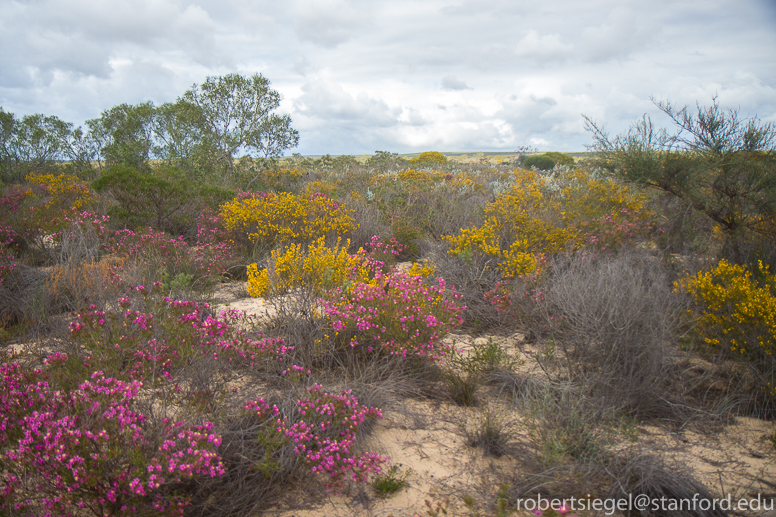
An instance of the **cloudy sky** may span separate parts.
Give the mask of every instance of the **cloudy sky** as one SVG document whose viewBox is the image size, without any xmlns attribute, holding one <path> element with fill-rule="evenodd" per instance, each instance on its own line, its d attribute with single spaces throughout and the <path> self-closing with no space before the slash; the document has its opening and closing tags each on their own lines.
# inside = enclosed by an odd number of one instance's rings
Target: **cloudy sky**
<svg viewBox="0 0 776 517">
<path fill-rule="evenodd" d="M 511 151 L 526 144 L 542 150 L 581 151 L 592 142 L 581 115 L 586 114 L 616 134 L 646 112 L 658 123 L 666 123 L 650 100 L 650 96 L 680 105 L 709 104 L 716 93 L 722 107 L 739 108 L 741 113 L 776 123 L 776 0 L 253 0 L 0 0 L 0 107 L 17 115 L 45 113 L 79 125 L 120 103 L 170 102 L 207 76 L 262 73 L 283 96 L 280 112 L 289 114 L 300 135 L 300 154 L 370 154 L 377 150 L 396 152 L 439 151 Z"/>
</svg>

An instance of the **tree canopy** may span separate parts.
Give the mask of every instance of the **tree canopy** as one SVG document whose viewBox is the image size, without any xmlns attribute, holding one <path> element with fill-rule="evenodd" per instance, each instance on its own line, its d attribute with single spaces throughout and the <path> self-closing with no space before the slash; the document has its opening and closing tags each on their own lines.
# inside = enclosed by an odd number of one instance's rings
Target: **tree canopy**
<svg viewBox="0 0 776 517">
<path fill-rule="evenodd" d="M 19 118 L 0 109 L 0 180 L 19 181 L 34 169 L 38 170 L 52 163 L 67 161 L 80 172 L 120 165 L 147 172 L 153 170 L 152 161 L 162 162 L 180 169 L 187 177 L 199 179 L 207 177 L 227 180 L 234 174 L 234 161 L 239 155 L 265 158 L 281 156 L 283 151 L 298 146 L 299 134 L 291 126 L 291 117 L 274 113 L 280 102 L 280 94 L 271 88 L 268 80 L 259 74 L 247 78 L 235 73 L 220 77 L 209 77 L 200 85 L 194 85 L 174 102 L 156 106 L 150 101 L 134 105 L 122 104 L 101 112 L 101 117 L 87 121 L 85 129 L 77 128 L 54 117 L 37 114 Z"/>
<path fill-rule="evenodd" d="M 741 243 L 748 231 L 761 235 L 776 236 L 776 125 L 761 122 L 757 117 L 742 118 L 736 109 L 722 110 L 715 96 L 710 107 L 696 106 L 695 111 L 686 106 L 680 109 L 666 101 L 653 101 L 659 109 L 669 117 L 675 129 L 673 133 L 663 129 L 657 129 L 647 115 L 633 125 L 626 133 L 611 137 L 593 121 L 586 117 L 586 129 L 592 133 L 594 140 L 592 150 L 596 151 L 603 166 L 621 179 L 661 190 L 679 198 L 715 222 L 726 236 L 735 260 L 741 262 Z"/>
</svg>

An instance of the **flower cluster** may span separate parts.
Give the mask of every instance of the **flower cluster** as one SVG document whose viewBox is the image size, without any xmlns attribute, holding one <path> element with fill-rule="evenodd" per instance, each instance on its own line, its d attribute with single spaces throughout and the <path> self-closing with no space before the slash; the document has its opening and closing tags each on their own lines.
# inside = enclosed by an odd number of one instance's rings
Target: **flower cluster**
<svg viewBox="0 0 776 517">
<path fill-rule="evenodd" d="M 41 174 L 32 173 L 25 178 L 30 184 L 42 186 L 45 190 L 48 198 L 44 206 L 47 208 L 56 208 L 60 209 L 80 211 L 89 205 L 93 200 L 92 194 L 88 187 L 81 182 L 79 178 L 71 174 L 63 173 L 56 176 L 50 173 L 46 174 L 40 173 Z"/>
<path fill-rule="evenodd" d="M 235 253 L 230 241 L 215 241 L 221 235 L 218 228 L 212 221 L 212 215 L 206 214 L 199 220 L 199 236 L 202 240 L 195 246 L 189 245 L 182 237 L 174 238 L 161 231 L 155 231 L 151 228 L 136 231 L 128 230 L 118 230 L 111 235 L 104 247 L 107 252 L 121 258 L 129 259 L 157 272 L 158 268 L 164 269 L 165 273 L 173 278 L 179 275 L 188 275 L 192 281 L 203 279 L 210 280 L 219 278 L 235 261 Z"/>
<path fill-rule="evenodd" d="M 449 347 L 442 343 L 442 339 L 449 331 L 462 323 L 461 313 L 464 308 L 455 302 L 461 297 L 454 290 L 447 287 L 443 279 L 438 278 L 436 286 L 426 285 L 422 276 L 399 272 L 393 272 L 387 275 L 377 274 L 373 280 L 363 283 L 356 283 L 348 289 L 341 288 L 331 291 L 323 305 L 325 313 L 330 322 L 335 335 L 330 337 L 339 346 L 360 347 L 370 353 L 385 353 L 404 356 L 414 354 L 436 359 L 445 354 Z"/>
<path fill-rule="evenodd" d="M 257 297 L 283 294 L 296 287 L 306 287 L 320 297 L 330 289 L 340 286 L 348 279 L 368 277 L 370 266 L 369 262 L 358 255 L 348 255 L 349 240 L 342 246 L 339 239 L 333 248 L 326 247 L 325 239 L 322 237 L 308 247 L 293 243 L 284 249 L 277 249 L 272 252 L 267 268 L 259 270 L 257 264 L 248 265 L 248 291 L 251 296 Z"/>
<path fill-rule="evenodd" d="M 774 353 L 776 349 L 776 277 L 760 261 L 758 269 L 759 282 L 754 279 L 752 273 L 744 266 L 731 264 L 722 259 L 713 270 L 699 273 L 693 277 L 687 277 L 675 283 L 675 290 L 688 293 L 694 297 L 699 317 L 695 330 L 707 345 L 715 348 L 724 347 L 738 357 L 744 358 L 773 372 Z M 776 396 L 776 387 L 772 381 L 769 388 Z"/>
<path fill-rule="evenodd" d="M 196 476 L 221 476 L 225 471 L 216 450 L 221 438 L 212 432 L 212 422 L 193 426 L 180 422 L 169 422 L 160 433 L 148 427 L 147 416 L 134 410 L 134 404 L 142 384 L 137 382 L 126 383 L 97 372 L 72 390 L 55 390 L 45 381 L 46 373 L 39 370 L 28 371 L 16 364 L 2 366 L 4 388 L 0 411 L 4 427 L 14 432 L 2 434 L 0 508 L 11 513 L 30 511 L 36 506 L 53 515 L 73 515 L 78 507 L 100 515 L 118 515 L 152 511 L 164 515 L 180 515 L 188 502 L 185 497 L 169 495 L 175 492 L 167 489 Z M 58 363 L 59 357 L 49 362 Z"/>
<path fill-rule="evenodd" d="M 228 364 L 238 362 L 252 368 L 269 361 L 282 363 L 290 350 L 281 339 L 252 337 L 236 327 L 242 315 L 236 311 L 224 311 L 218 316 L 211 314 L 209 304 L 165 299 L 160 301 L 155 297 L 144 295 L 141 310 L 132 310 L 128 298 L 119 299 L 120 311 L 100 311 L 93 305 L 77 314 L 77 319 L 70 325 L 72 337 L 86 349 L 86 363 L 96 363 L 116 377 L 131 380 L 143 380 L 151 384 L 173 380 L 175 371 L 197 359 L 208 357 Z M 148 292 L 141 286 L 141 292 Z"/>
<path fill-rule="evenodd" d="M 255 413 L 273 427 L 274 431 L 286 439 L 293 445 L 295 453 L 301 456 L 314 474 L 325 476 L 327 488 L 339 488 L 344 481 L 350 480 L 361 483 L 365 482 L 370 474 L 380 474 L 381 466 L 389 460 L 385 457 L 369 452 L 360 455 L 354 452 L 354 442 L 360 426 L 368 419 L 374 419 L 383 417 L 379 409 L 362 406 L 349 390 L 336 394 L 325 392 L 319 384 L 307 389 L 308 396 L 297 401 L 298 406 L 297 413 L 298 420 L 292 423 L 288 417 L 282 416 L 279 409 L 275 406 L 270 407 L 264 400 L 260 399 L 246 403 L 245 409 Z"/>
<path fill-rule="evenodd" d="M 285 193 L 259 193 L 242 193 L 234 200 L 221 206 L 221 213 L 225 227 L 229 230 L 236 240 L 256 246 L 272 247 L 277 244 L 293 242 L 310 242 L 322 236 L 334 237 L 343 235 L 356 227 L 350 211 L 322 193 L 314 193 L 306 197 Z"/>
</svg>

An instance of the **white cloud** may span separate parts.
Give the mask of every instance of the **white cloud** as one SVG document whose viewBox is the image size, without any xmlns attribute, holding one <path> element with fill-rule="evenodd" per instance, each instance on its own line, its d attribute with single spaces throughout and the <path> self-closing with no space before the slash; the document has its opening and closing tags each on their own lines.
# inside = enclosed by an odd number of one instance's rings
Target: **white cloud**
<svg viewBox="0 0 776 517">
<path fill-rule="evenodd" d="M 741 107 L 741 112 L 776 121 L 776 67 L 771 53 L 776 46 L 775 10 L 766 0 L 656 0 L 644 3 L 615 0 L 550 0 L 539 5 L 511 0 L 372 0 L 295 0 L 286 3 L 267 0 L 69 0 L 6 1 L 0 3 L 0 106 L 17 114 L 49 113 L 78 124 L 121 102 L 171 101 L 209 75 L 262 73 L 284 97 L 282 109 L 300 132 L 300 152 L 309 154 L 423 150 L 426 146 L 441 150 L 511 149 L 527 144 L 581 151 L 591 138 L 583 131 L 583 112 L 618 133 L 646 112 L 663 122 L 649 97 L 668 98 L 681 105 L 707 104 L 715 92 L 725 107 Z"/>
</svg>

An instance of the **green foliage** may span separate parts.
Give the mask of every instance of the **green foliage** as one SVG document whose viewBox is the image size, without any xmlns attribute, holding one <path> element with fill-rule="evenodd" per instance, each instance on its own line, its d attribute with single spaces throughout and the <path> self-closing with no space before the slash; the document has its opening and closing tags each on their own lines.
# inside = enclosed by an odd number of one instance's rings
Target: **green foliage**
<svg viewBox="0 0 776 517">
<path fill-rule="evenodd" d="M 545 154 L 546 155 L 538 155 L 527 157 L 523 162 L 522 166 L 528 169 L 534 168 L 542 170 L 550 170 L 554 168 L 556 164 L 555 160 Z"/>
<path fill-rule="evenodd" d="M 554 161 L 558 165 L 569 166 L 573 166 L 575 163 L 574 158 L 564 153 L 556 152 L 548 152 L 541 155 L 548 157 Z"/>
<path fill-rule="evenodd" d="M 142 172 L 126 165 L 117 164 L 106 170 L 92 185 L 97 192 L 109 194 L 118 205 L 109 212 L 116 222 L 122 222 L 130 227 L 145 226 L 152 226 L 158 229 L 170 229 L 171 219 L 190 203 L 195 191 L 178 168 L 167 166 L 160 166 L 154 171 Z"/>
<path fill-rule="evenodd" d="M 55 169 L 56 163 L 62 160 L 73 160 L 72 168 L 77 171 L 89 167 L 88 162 L 90 157 L 86 151 L 86 143 L 80 130 L 74 131 L 72 124 L 63 121 L 54 116 L 46 116 L 41 114 L 27 115 L 18 120 L 13 113 L 5 112 L 0 106 L 0 181 L 19 182 L 28 174 L 34 171 L 38 172 Z"/>
<path fill-rule="evenodd" d="M 489 380 L 490 375 L 498 371 L 504 371 L 513 372 L 522 362 L 519 358 L 513 357 L 497 343 L 489 339 L 486 345 L 473 345 L 472 349 L 465 355 L 455 350 L 449 355 L 448 368 L 442 375 L 446 383 L 451 397 L 455 403 L 464 406 L 476 406 L 478 402 L 476 394 L 478 388 Z"/>
<path fill-rule="evenodd" d="M 209 77 L 200 85 L 194 85 L 177 101 L 181 110 L 188 114 L 198 132 L 208 141 L 217 161 L 217 168 L 222 175 L 231 176 L 234 172 L 234 158 L 241 151 L 249 154 L 257 153 L 265 157 L 280 156 L 284 150 L 298 146 L 298 132 L 290 127 L 291 120 L 288 115 L 280 116 L 272 113 L 280 104 L 280 94 L 269 87 L 269 81 L 258 73 L 248 78 L 235 74 L 219 77 Z"/>
<path fill-rule="evenodd" d="M 375 154 L 368 159 L 366 163 L 367 167 L 373 168 L 383 172 L 391 170 L 401 170 L 407 167 L 408 163 L 405 159 L 400 157 L 397 153 L 391 153 L 387 151 L 375 151 Z"/>
<path fill-rule="evenodd" d="M 384 498 L 394 494 L 406 486 L 408 477 L 412 474 L 412 470 L 408 468 L 404 473 L 400 473 L 398 466 L 392 465 L 386 472 L 377 476 L 373 481 L 372 485 L 377 495 Z"/>
<path fill-rule="evenodd" d="M 153 146 L 155 109 L 151 101 L 136 105 L 122 104 L 102 112 L 100 119 L 93 119 L 86 122 L 90 132 L 100 145 L 100 156 L 107 166 L 119 165 L 140 170 L 147 170 L 149 166 L 149 161 L 153 156 Z"/>
<path fill-rule="evenodd" d="M 672 134 L 655 128 L 648 116 L 634 124 L 627 133 L 611 138 L 591 120 L 587 119 L 587 129 L 592 132 L 594 140 L 592 149 L 596 151 L 601 165 L 625 180 L 661 190 L 681 199 L 717 224 L 726 237 L 734 261 L 739 264 L 747 260 L 741 250 L 749 232 L 776 237 L 776 125 L 762 122 L 756 118 L 740 120 L 737 110 L 722 111 L 715 97 L 710 108 L 698 106 L 695 114 L 686 107 L 679 109 L 667 102 L 656 102 L 657 107 L 670 118 L 678 133 Z"/>
</svg>

